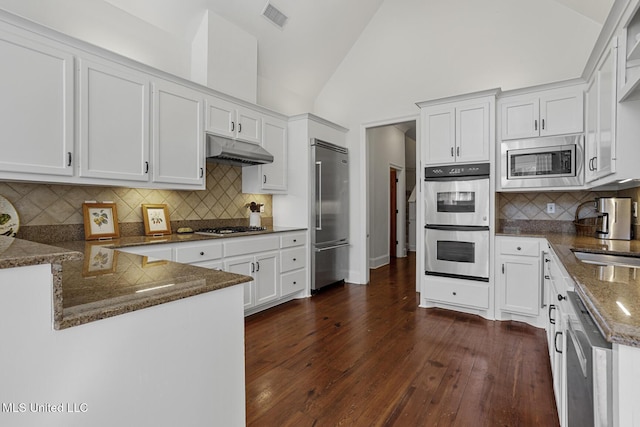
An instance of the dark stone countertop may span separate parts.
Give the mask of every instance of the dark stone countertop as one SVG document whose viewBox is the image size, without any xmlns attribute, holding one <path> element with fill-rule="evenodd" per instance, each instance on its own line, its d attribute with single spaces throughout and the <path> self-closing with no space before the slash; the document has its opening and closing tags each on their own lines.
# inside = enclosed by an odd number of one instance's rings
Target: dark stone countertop
<svg viewBox="0 0 640 427">
<path fill-rule="evenodd" d="M 598 325 L 606 340 L 611 342 L 640 348 L 640 269 L 618 266 L 606 266 L 584 263 L 577 259 L 573 252 L 578 251 L 640 257 L 640 240 L 601 240 L 593 237 L 539 232 L 530 232 L 525 234 L 496 233 L 498 236 L 525 237 L 541 237 L 547 239 L 567 271 L 576 284 L 575 289 L 593 318 Z M 619 303 L 627 309 L 630 314 L 629 316 L 620 308 Z"/>
<path fill-rule="evenodd" d="M 55 329 L 62 329 L 173 301 L 243 283 L 253 279 L 249 276 L 241 275 L 168 261 L 150 261 L 147 257 L 121 252 L 116 248 L 164 243 L 189 242 L 269 234 L 307 229 L 275 227 L 262 232 L 242 233 L 221 237 L 192 234 L 174 234 L 158 237 L 137 236 L 105 241 L 76 241 L 56 243 L 55 246 L 0 236 L 0 268 L 9 268 L 41 264 L 52 264 L 54 323 Z"/>
</svg>

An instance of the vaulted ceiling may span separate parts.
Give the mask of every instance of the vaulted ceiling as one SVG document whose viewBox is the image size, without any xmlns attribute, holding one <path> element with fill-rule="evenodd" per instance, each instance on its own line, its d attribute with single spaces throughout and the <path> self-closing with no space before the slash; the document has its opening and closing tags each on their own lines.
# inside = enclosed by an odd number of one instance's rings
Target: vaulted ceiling
<svg viewBox="0 0 640 427">
<path fill-rule="evenodd" d="M 314 99 L 335 71 L 382 4 L 384 0 L 274 0 L 270 2 L 290 18 L 281 30 L 261 16 L 267 0 L 103 0 L 179 38 L 191 40 L 204 13 L 207 9 L 244 29 L 258 39 L 258 74 L 261 78 L 272 81 L 277 85 L 310 99 Z M 553 0 L 599 24 L 604 22 L 614 0 Z"/>
</svg>

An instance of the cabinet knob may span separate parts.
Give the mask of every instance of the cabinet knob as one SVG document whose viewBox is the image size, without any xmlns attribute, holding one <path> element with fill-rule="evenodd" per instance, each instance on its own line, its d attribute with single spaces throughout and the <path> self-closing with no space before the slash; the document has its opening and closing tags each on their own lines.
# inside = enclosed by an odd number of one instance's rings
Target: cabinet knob
<svg viewBox="0 0 640 427">
<path fill-rule="evenodd" d="M 294 244 L 296 241 L 297 243 L 297 239 L 293 239 Z"/>
<path fill-rule="evenodd" d="M 568 300 L 567 299 L 567 297 L 560 294 L 559 293 L 557 297 L 558 301 Z"/>
<path fill-rule="evenodd" d="M 296 285 L 297 283 L 298 282 L 294 281 L 293 284 Z"/>
<path fill-rule="evenodd" d="M 293 258 L 294 263 L 296 261 L 298 260 L 295 258 Z"/>
<path fill-rule="evenodd" d="M 452 292 L 452 293 L 455 297 L 457 294 L 456 292 Z"/>
<path fill-rule="evenodd" d="M 518 246 L 516 249 L 519 251 L 521 250 L 521 247 Z"/>
<path fill-rule="evenodd" d="M 551 262 L 551 260 L 547 258 L 545 258 L 545 262 L 547 263 Z"/>
<path fill-rule="evenodd" d="M 205 253 L 202 251 L 200 253 L 201 256 L 204 256 Z"/>
</svg>

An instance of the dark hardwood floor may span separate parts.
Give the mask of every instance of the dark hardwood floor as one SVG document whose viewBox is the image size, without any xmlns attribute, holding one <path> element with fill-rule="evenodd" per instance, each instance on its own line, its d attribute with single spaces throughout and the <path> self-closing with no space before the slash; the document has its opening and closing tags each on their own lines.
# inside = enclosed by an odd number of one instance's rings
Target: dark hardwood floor
<svg viewBox="0 0 640 427">
<path fill-rule="evenodd" d="M 247 318 L 245 323 L 247 418 L 247 426 L 558 426 L 544 331 L 518 322 L 492 322 L 479 317 L 440 309 L 417 308 L 418 299 L 415 289 L 415 256 L 393 260 L 392 264 L 372 271 L 370 286 L 346 285 L 328 289 L 308 299 L 294 301 Z"/>
</svg>

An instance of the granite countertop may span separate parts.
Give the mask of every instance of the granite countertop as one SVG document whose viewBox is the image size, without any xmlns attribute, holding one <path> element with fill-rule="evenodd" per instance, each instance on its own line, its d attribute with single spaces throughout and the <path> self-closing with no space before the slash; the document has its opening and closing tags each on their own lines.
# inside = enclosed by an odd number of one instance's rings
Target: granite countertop
<svg viewBox="0 0 640 427">
<path fill-rule="evenodd" d="M 53 308 L 55 329 L 62 329 L 215 290 L 250 281 L 252 277 L 167 261 L 150 260 L 146 257 L 122 252 L 116 248 L 152 244 L 197 241 L 260 235 L 291 231 L 307 230 L 303 228 L 274 227 L 264 231 L 234 234 L 222 237 L 193 234 L 175 234 L 159 237 L 136 236 L 104 241 L 74 241 L 57 243 L 53 246 L 24 240 L 0 236 L 0 268 L 9 268 L 41 264 L 51 264 L 53 277 Z"/>
<path fill-rule="evenodd" d="M 544 237 L 549 242 L 565 268 L 576 284 L 575 289 L 608 342 L 640 347 L 640 270 L 632 268 L 617 266 L 605 266 L 583 263 L 575 257 L 573 250 L 577 251 L 621 255 L 640 257 L 640 240 L 603 240 L 592 237 L 563 234 L 528 233 L 516 235 L 522 237 Z M 618 302 L 630 312 L 629 316 L 619 307 Z M 499 235 L 514 236 L 513 234 L 500 233 Z"/>
<path fill-rule="evenodd" d="M 53 264 L 65 261 L 77 260 L 82 259 L 83 254 L 75 250 L 67 249 L 4 236 L 0 236 L 0 268 L 9 268 L 42 264 Z"/>
</svg>

